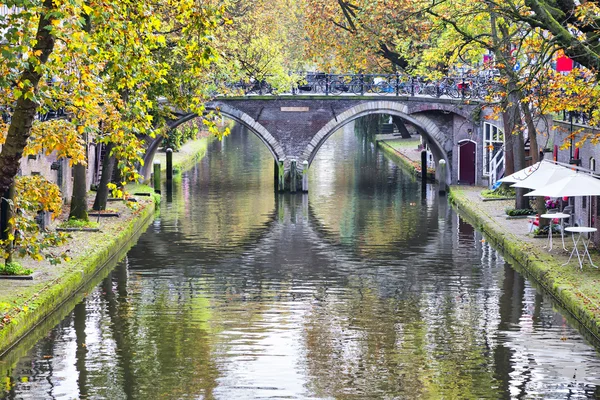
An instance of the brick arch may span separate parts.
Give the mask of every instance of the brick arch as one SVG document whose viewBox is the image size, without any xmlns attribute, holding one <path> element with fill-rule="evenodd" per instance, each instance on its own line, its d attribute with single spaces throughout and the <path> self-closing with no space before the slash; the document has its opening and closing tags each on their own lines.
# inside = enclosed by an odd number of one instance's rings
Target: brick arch
<svg viewBox="0 0 600 400">
<path fill-rule="evenodd" d="M 259 123 L 247 114 L 235 108 L 221 102 L 210 102 L 205 105 L 205 109 L 209 111 L 217 111 L 221 114 L 237 122 L 246 127 L 258 137 L 267 147 L 273 156 L 275 160 L 285 158 L 284 150 L 274 137 Z M 144 156 L 144 164 L 140 174 L 149 180 L 154 157 L 163 137 L 156 137 L 149 145 Z M 168 130 L 176 129 L 179 125 L 199 117 L 197 114 L 189 113 L 181 115 L 178 119 L 171 121 L 168 125 Z"/>
<path fill-rule="evenodd" d="M 446 149 L 449 139 L 447 135 L 443 133 L 435 123 L 426 116 L 417 114 L 410 116 L 408 107 L 404 104 L 395 102 L 385 101 L 371 101 L 373 102 L 364 103 L 351 107 L 331 120 L 316 133 L 303 152 L 303 159 L 311 163 L 320 148 L 329 137 L 343 126 L 352 121 L 367 115 L 376 114 L 386 114 L 396 116 L 413 125 L 422 135 L 428 139 L 432 153 L 436 162 L 442 159 L 446 161 L 446 177 L 442 177 L 449 185 L 451 182 L 451 165 Z"/>
</svg>

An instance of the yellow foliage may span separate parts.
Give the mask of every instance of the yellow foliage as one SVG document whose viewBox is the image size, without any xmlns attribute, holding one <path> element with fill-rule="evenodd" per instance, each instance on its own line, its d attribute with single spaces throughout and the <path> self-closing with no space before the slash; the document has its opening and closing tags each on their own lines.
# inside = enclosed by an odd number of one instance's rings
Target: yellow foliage
<svg viewBox="0 0 600 400">
<path fill-rule="evenodd" d="M 70 165 L 77 164 L 86 164 L 85 153 L 86 148 L 85 143 L 80 133 L 83 133 L 83 126 L 76 127 L 70 122 L 64 119 L 55 119 L 45 122 L 35 122 L 32 128 L 30 137 L 27 145 L 24 151 L 24 155 L 34 155 L 42 153 L 49 155 L 55 151 L 58 158 L 68 158 Z"/>
</svg>

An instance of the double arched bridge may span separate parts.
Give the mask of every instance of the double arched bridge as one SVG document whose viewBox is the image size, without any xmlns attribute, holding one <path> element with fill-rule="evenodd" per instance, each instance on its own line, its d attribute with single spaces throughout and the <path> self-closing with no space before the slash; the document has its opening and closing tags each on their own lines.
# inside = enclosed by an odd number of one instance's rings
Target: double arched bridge
<svg viewBox="0 0 600 400">
<path fill-rule="evenodd" d="M 297 95 L 250 95 L 230 97 L 218 97 L 206 104 L 206 109 L 220 112 L 224 116 L 236 121 L 246 127 L 261 139 L 273 155 L 277 168 L 286 185 L 279 190 L 302 189 L 302 171 L 309 167 L 323 143 L 335 132 L 347 123 L 367 115 L 382 114 L 393 116 L 395 123 L 405 125 L 400 130 L 407 128 L 417 132 L 425 139 L 437 165 L 444 159 L 448 168 L 436 169 L 436 179 L 447 184 L 463 183 L 472 184 L 482 184 L 485 178 L 482 173 L 484 169 L 484 131 L 490 132 L 489 127 L 484 127 L 485 114 L 491 113 L 477 102 L 470 99 L 456 99 L 439 97 L 388 95 Z M 146 154 L 143 175 L 149 178 L 153 157 L 161 142 L 159 138 L 150 144 Z M 194 114 L 181 113 L 170 124 L 171 130 L 198 116 Z M 499 125 L 495 128 L 498 132 L 503 128 Z M 440 176 L 440 170 L 445 170 L 444 176 Z"/>
</svg>

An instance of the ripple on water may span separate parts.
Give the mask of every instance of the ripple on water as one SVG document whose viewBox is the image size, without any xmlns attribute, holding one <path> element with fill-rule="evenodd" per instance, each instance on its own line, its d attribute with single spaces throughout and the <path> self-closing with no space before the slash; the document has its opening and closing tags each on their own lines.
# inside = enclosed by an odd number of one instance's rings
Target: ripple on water
<svg viewBox="0 0 600 400">
<path fill-rule="evenodd" d="M 149 399 L 193 398 L 240 399 L 493 398 L 600 398 L 600 361 L 594 348 L 553 308 L 553 304 L 506 264 L 500 255 L 468 224 L 459 219 L 431 185 L 422 198 L 420 183 L 403 173 L 349 128 L 326 141 L 311 167 L 309 195 L 273 195 L 272 156 L 253 135 L 236 131 L 222 144 L 214 141 L 206 158 L 174 187 L 171 200 L 163 200 L 161 214 L 121 264 L 69 315 L 7 373 L 13 386 L 9 399 L 72 398 Z"/>
</svg>

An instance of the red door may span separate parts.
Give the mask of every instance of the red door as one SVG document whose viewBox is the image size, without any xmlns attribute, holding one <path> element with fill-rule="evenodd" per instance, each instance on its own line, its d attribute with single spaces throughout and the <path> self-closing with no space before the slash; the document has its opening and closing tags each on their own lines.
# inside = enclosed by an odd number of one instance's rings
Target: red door
<svg viewBox="0 0 600 400">
<path fill-rule="evenodd" d="M 471 141 L 465 141 L 460 143 L 459 144 L 459 183 L 462 184 L 475 185 L 476 161 L 476 144 Z"/>
</svg>

